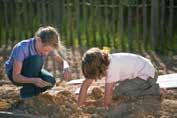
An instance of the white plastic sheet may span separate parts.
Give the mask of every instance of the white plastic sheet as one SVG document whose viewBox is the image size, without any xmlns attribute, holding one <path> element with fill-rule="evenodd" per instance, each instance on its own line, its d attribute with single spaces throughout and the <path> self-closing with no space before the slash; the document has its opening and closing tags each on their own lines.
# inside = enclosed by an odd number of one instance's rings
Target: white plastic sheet
<svg viewBox="0 0 177 118">
<path fill-rule="evenodd" d="M 68 82 L 66 83 L 68 84 L 79 84 L 84 83 L 82 82 L 86 79 L 74 79 L 76 80 L 72 80 Z"/>
<path fill-rule="evenodd" d="M 157 83 L 159 83 L 160 88 L 177 88 L 177 73 L 172 74 L 162 75 L 158 76 Z"/>
</svg>

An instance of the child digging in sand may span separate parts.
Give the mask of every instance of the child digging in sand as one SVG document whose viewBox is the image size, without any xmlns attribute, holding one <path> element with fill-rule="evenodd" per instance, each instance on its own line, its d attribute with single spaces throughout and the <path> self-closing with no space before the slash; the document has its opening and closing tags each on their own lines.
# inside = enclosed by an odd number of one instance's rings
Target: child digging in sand
<svg viewBox="0 0 177 118">
<path fill-rule="evenodd" d="M 139 55 L 128 53 L 119 53 L 109 54 L 104 52 L 98 48 L 90 48 L 84 55 L 82 59 L 82 71 L 86 79 L 84 81 L 81 87 L 78 100 L 78 105 L 80 106 L 84 105 L 85 101 L 86 101 L 87 91 L 89 87 L 94 80 L 96 80 L 100 79 L 105 76 L 105 85 L 104 102 L 104 106 L 107 110 L 111 104 L 112 96 L 142 96 L 149 95 L 158 96 L 160 95 L 160 91 L 159 86 L 156 82 L 157 78 L 156 70 L 152 64 L 149 60 Z"/>
<path fill-rule="evenodd" d="M 64 76 L 65 80 L 69 79 L 71 75 L 68 69 L 69 66 L 67 62 L 61 58 L 57 51 L 57 49 L 61 47 L 60 36 L 56 29 L 50 26 L 46 26 L 48 27 L 43 27 L 39 28 L 34 37 L 27 40 L 24 40 L 20 42 L 15 45 L 9 58 L 6 62 L 5 64 L 6 72 L 8 77 L 14 85 L 21 86 L 23 87 L 20 90 L 20 94 L 21 98 L 27 98 L 38 95 L 39 94 L 52 87 L 53 87 L 56 82 L 55 79 L 52 74 L 47 71 L 44 69 L 42 69 L 46 56 L 50 55 L 57 62 L 63 65 L 64 71 Z"/>
</svg>

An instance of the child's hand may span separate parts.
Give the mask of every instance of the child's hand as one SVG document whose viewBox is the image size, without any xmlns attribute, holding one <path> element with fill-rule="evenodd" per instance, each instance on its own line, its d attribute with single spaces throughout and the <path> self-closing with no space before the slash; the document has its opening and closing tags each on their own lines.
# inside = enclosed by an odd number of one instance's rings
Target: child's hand
<svg viewBox="0 0 177 118">
<path fill-rule="evenodd" d="M 48 86 L 48 82 L 45 81 L 40 78 L 35 78 L 33 83 L 34 83 L 35 86 L 42 88 Z"/>
<path fill-rule="evenodd" d="M 64 74 L 63 72 L 64 76 L 64 80 L 67 81 L 71 79 L 71 74 L 69 70 L 69 68 L 65 68 L 67 69 L 64 69 Z"/>
</svg>

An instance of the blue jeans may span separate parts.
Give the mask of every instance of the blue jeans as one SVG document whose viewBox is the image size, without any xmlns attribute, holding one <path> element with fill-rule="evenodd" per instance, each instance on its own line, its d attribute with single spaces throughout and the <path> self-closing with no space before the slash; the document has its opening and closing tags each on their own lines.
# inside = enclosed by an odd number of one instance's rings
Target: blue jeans
<svg viewBox="0 0 177 118">
<path fill-rule="evenodd" d="M 24 60 L 22 69 L 21 74 L 26 77 L 38 77 L 45 81 L 46 81 L 52 84 L 53 86 L 49 86 L 42 88 L 38 87 L 33 84 L 27 84 L 19 83 L 14 81 L 12 75 L 12 70 L 8 72 L 7 73 L 8 77 L 12 82 L 13 84 L 18 86 L 22 86 L 22 88 L 20 90 L 20 94 L 22 98 L 26 98 L 39 95 L 41 93 L 47 90 L 48 89 L 52 88 L 54 86 L 56 82 L 55 78 L 50 73 L 44 69 L 42 69 L 43 63 L 43 58 L 39 56 L 30 56 L 30 57 Z"/>
</svg>

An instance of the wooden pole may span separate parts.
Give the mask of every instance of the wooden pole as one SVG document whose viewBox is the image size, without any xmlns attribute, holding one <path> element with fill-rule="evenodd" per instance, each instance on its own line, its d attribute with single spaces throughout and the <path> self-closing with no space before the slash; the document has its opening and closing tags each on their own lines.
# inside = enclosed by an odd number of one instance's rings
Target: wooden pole
<svg viewBox="0 0 177 118">
<path fill-rule="evenodd" d="M 151 15 L 151 37 L 153 50 L 154 48 L 157 52 L 158 46 L 157 48 L 158 45 L 157 44 L 159 40 L 158 41 L 159 35 L 158 37 L 159 33 L 159 27 L 158 22 L 159 24 L 158 20 L 159 22 L 159 18 L 158 14 L 159 16 L 158 12 L 159 14 L 158 10 L 159 12 L 158 7 L 158 2 L 159 4 L 158 0 L 152 0 Z"/>
</svg>

